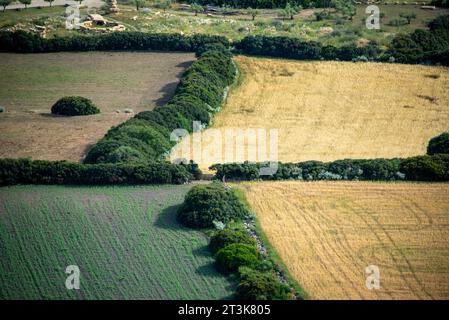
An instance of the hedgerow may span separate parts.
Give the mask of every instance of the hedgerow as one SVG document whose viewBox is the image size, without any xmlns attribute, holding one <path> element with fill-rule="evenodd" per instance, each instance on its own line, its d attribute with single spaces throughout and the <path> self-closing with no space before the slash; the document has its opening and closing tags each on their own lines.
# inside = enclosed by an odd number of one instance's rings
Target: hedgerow
<svg viewBox="0 0 449 320">
<path fill-rule="evenodd" d="M 218 252 L 221 249 L 231 244 L 239 243 L 251 245 L 255 245 L 255 241 L 248 233 L 243 230 L 228 228 L 224 228 L 226 229 L 216 231 L 212 236 L 210 240 L 209 247 L 210 251 L 214 254 Z"/>
<path fill-rule="evenodd" d="M 106 34 L 85 35 L 79 34 L 68 36 L 57 36 L 49 38 L 43 38 L 38 35 L 24 31 L 20 30 L 14 32 L 8 31 L 4 31 L 0 32 L 0 51 L 9 52 L 22 52 L 26 53 L 49 52 L 72 51 L 80 51 L 131 50 L 146 50 L 173 51 L 194 52 L 208 43 L 221 43 L 225 48 L 229 48 L 229 42 L 225 37 L 209 35 L 198 35 L 186 36 L 178 34 L 151 33 L 137 32 L 117 32 Z"/>
<path fill-rule="evenodd" d="M 290 299 L 301 298 L 301 294 L 297 292 L 275 272 L 279 272 L 278 266 L 261 250 L 254 237 L 246 228 L 239 228 L 242 219 L 250 220 L 246 207 L 242 199 L 235 194 L 233 190 L 220 183 L 213 183 L 208 185 L 198 185 L 192 188 L 186 196 L 184 202 L 178 211 L 178 219 L 185 225 L 192 228 L 203 227 L 210 228 L 217 225 L 214 221 L 224 221 L 225 228 L 213 232 L 210 242 L 209 247 L 216 260 L 216 265 L 219 271 L 232 274 L 238 282 L 236 298 L 241 299 L 259 300 L 274 299 Z M 234 227 L 229 227 L 231 221 Z"/>
<path fill-rule="evenodd" d="M 449 181 L 449 154 L 438 154 L 430 156 L 427 155 L 414 157 L 406 159 L 401 163 L 400 169 L 406 176 L 408 180 L 423 181 Z"/>
<path fill-rule="evenodd" d="M 91 100 L 83 97 L 75 96 L 67 96 L 69 97 L 64 97 L 60 99 L 52 106 L 51 111 L 52 114 L 68 116 L 74 116 L 91 115 L 100 113 L 100 110 L 95 106 Z"/>
<path fill-rule="evenodd" d="M 434 64 L 438 63 L 444 65 L 449 65 L 449 15 L 444 16 L 439 16 L 428 24 L 429 30 L 416 29 L 413 33 L 400 35 L 396 36 L 392 41 L 389 50 L 387 54 L 395 59 L 396 62 L 407 63 L 430 63 Z"/>
<path fill-rule="evenodd" d="M 307 181 L 324 180 L 367 180 L 390 181 L 408 180 L 411 181 L 449 181 L 449 155 L 445 154 L 436 154 L 431 156 L 421 156 L 402 159 L 346 160 L 340 160 L 328 163 L 316 161 L 312 161 L 297 163 L 278 163 L 278 168 L 275 174 L 268 176 L 259 175 L 260 168 L 269 165 L 266 163 L 238 163 L 216 164 L 209 168 L 216 171 L 214 178 L 221 181 L 224 177 L 229 180 L 241 181 L 258 180 L 303 180 Z"/>
<path fill-rule="evenodd" d="M 212 184 L 194 186 L 187 194 L 183 203 L 179 209 L 177 215 L 180 222 L 186 226 L 193 228 L 210 228 L 214 226 L 213 221 L 219 221 L 226 224 L 232 221 L 242 221 L 248 214 L 247 209 L 242 205 L 237 197 L 232 190 L 226 188 L 220 183 L 214 183 Z"/>
<path fill-rule="evenodd" d="M 292 292 L 291 288 L 287 285 L 280 282 L 273 271 L 260 271 L 245 267 L 241 267 L 239 271 L 240 280 L 236 290 L 236 298 L 240 300 L 286 300 L 294 298 Z"/>
<path fill-rule="evenodd" d="M 290 59 L 309 60 L 335 60 L 350 61 L 355 60 L 359 57 L 363 56 L 367 58 L 377 59 L 381 51 L 377 42 L 371 42 L 365 47 L 358 47 L 354 44 L 341 47 L 328 46 L 324 46 L 317 42 L 311 41 L 304 41 L 296 38 L 286 37 L 258 36 L 247 36 L 235 44 L 237 52 L 245 54 L 254 55 L 286 58 Z"/>
<path fill-rule="evenodd" d="M 85 159 L 85 163 L 96 163 L 129 162 L 158 161 L 163 160 L 176 142 L 170 140 L 170 133 L 177 129 L 183 129 L 189 132 L 193 132 L 193 122 L 200 122 L 204 127 L 210 124 L 211 113 L 219 110 L 224 97 L 223 96 L 226 89 L 234 80 L 236 70 L 229 51 L 221 41 L 217 44 L 204 45 L 200 48 L 209 48 L 209 51 L 203 51 L 198 58 L 184 73 L 174 95 L 167 104 L 158 107 L 151 111 L 145 111 L 138 114 L 132 119 L 110 130 L 98 144 L 91 149 Z M 201 176 L 198 167 L 191 164 L 188 166 L 194 176 Z"/>
<path fill-rule="evenodd" d="M 45 161 L 25 159 L 0 159 L 0 185 L 25 184 L 50 184 L 73 185 L 93 185 L 116 184 L 181 184 L 189 181 L 193 178 L 184 165 L 175 165 L 167 162 L 151 163 L 146 163 L 145 165 L 115 164 L 97 164 L 93 165 L 85 164 L 73 163 L 62 161 Z"/>
</svg>

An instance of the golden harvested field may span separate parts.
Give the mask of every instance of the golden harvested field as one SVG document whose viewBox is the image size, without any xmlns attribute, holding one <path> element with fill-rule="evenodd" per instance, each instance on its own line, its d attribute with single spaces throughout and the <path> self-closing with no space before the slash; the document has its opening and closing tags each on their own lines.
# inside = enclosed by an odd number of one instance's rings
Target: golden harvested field
<svg viewBox="0 0 449 320">
<path fill-rule="evenodd" d="M 223 134 L 224 128 L 273 128 L 279 130 L 279 141 L 278 146 L 279 160 L 283 162 L 296 162 L 310 160 L 330 161 L 347 158 L 358 158 L 403 157 L 424 154 L 429 139 L 449 129 L 449 68 L 394 64 L 338 62 L 327 61 L 317 62 L 278 60 L 238 56 L 235 59 L 243 75 L 242 84 L 232 90 L 222 111 L 215 116 L 212 129 L 220 129 Z M 212 164 L 204 157 L 198 161 L 204 168 Z M 203 139 L 203 150 L 208 146 L 209 140 Z M 223 158 L 220 162 L 211 157 L 216 163 L 231 162 Z M 263 161 L 268 158 L 259 157 L 254 160 Z M 205 130 L 203 137 L 209 133 Z"/>
<path fill-rule="evenodd" d="M 345 182 L 256 182 L 239 184 L 256 214 L 265 234 L 291 273 L 312 299 L 449 299 L 449 184 Z M 379 266 L 380 276 L 380 290 L 368 290 L 365 285 L 366 277 L 365 268 L 371 265 Z"/>
</svg>

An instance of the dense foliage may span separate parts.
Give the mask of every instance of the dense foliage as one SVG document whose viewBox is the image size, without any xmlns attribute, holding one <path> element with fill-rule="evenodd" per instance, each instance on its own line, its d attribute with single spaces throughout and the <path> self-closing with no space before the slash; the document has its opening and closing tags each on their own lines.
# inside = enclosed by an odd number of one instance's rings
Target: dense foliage
<svg viewBox="0 0 449 320">
<path fill-rule="evenodd" d="M 347 160 L 340 160 L 328 163 L 316 161 L 310 161 L 298 163 L 278 163 L 278 170 L 274 175 L 268 176 L 260 176 L 259 169 L 268 164 L 262 163 L 240 163 L 218 164 L 212 166 L 211 169 L 216 171 L 215 178 L 221 180 L 224 178 L 231 180 L 240 180 L 244 181 L 251 180 L 304 180 L 308 181 L 321 180 L 370 180 L 393 181 L 398 180 L 441 181 L 449 181 L 449 155 L 436 154 L 432 156 L 422 156 L 403 159 Z"/>
<path fill-rule="evenodd" d="M 344 46 L 339 48 L 332 46 L 326 46 L 314 41 L 305 41 L 300 39 L 288 37 L 256 36 L 247 36 L 235 44 L 237 51 L 244 54 L 266 56 L 305 60 L 335 60 L 350 61 L 359 59 L 361 57 L 368 59 L 377 59 L 380 53 L 380 49 L 378 44 L 374 42 L 370 42 L 366 47 L 357 47 L 356 45 Z"/>
<path fill-rule="evenodd" d="M 164 160 L 177 141 L 169 137 L 174 130 L 182 130 L 186 133 L 193 131 L 193 121 L 199 121 L 203 127 L 209 125 L 212 113 L 219 110 L 227 87 L 233 82 L 236 72 L 230 52 L 221 42 L 217 43 L 198 46 L 198 59 L 185 71 L 173 97 L 168 103 L 153 110 L 139 113 L 132 119 L 110 130 L 103 139 L 91 149 L 85 159 L 85 163 L 140 163 Z M 189 164 L 188 168 L 198 179 L 201 175 L 197 166 L 193 164 Z"/>
<path fill-rule="evenodd" d="M 428 155 L 409 158 L 403 161 L 400 168 L 401 172 L 404 172 L 408 180 L 423 181 L 449 181 L 449 154 L 437 154 L 429 157 Z"/>
<path fill-rule="evenodd" d="M 83 97 L 75 96 L 67 96 L 69 97 L 64 97 L 60 99 L 52 106 L 51 111 L 52 114 L 70 116 L 76 116 L 97 114 L 101 111 L 95 106 L 91 100 Z"/>
<path fill-rule="evenodd" d="M 264 272 L 242 267 L 240 270 L 240 277 L 241 279 L 237 287 L 236 294 L 236 298 L 240 300 L 284 300 L 291 299 L 292 297 L 291 289 L 286 285 L 280 282 L 272 271 L 266 271 Z"/>
<path fill-rule="evenodd" d="M 449 154 L 449 132 L 445 132 L 440 135 L 431 139 L 429 142 L 427 150 L 427 154 L 429 155 L 440 154 Z"/>
<path fill-rule="evenodd" d="M 28 53 L 39 52 L 80 51 L 131 50 L 150 50 L 173 51 L 195 52 L 198 48 L 208 43 L 221 43 L 226 47 L 230 46 L 228 40 L 222 36 L 202 35 L 185 36 L 178 34 L 155 34 L 140 32 L 117 32 L 106 34 L 85 35 L 79 34 L 61 37 L 57 36 L 49 38 L 42 38 L 39 35 L 20 30 L 15 32 L 7 31 L 0 32 L 0 51 L 7 52 L 24 52 Z"/>
<path fill-rule="evenodd" d="M 252 245 L 245 244 L 239 243 L 235 243 L 227 246 L 219 250 L 216 254 L 216 262 L 219 269 L 224 272 L 227 273 L 237 272 L 240 267 L 244 266 L 248 267 L 253 268 L 257 267 L 261 262 L 261 256 L 256 246 Z"/>
<path fill-rule="evenodd" d="M 449 16 L 441 16 L 428 23 L 429 30 L 418 29 L 409 34 L 399 35 L 392 40 L 388 54 L 395 59 L 396 62 L 407 63 L 439 63 L 443 65 L 449 65 Z"/>
<path fill-rule="evenodd" d="M 228 226 L 213 233 L 210 242 L 209 247 L 216 259 L 216 266 L 221 272 L 234 274 L 239 280 L 236 297 L 240 299 L 262 300 L 269 299 L 291 299 L 296 297 L 293 291 L 276 273 L 278 269 L 270 258 L 265 254 L 261 253 L 260 248 L 255 239 L 245 228 L 232 227 Z M 225 187 L 220 183 L 213 183 L 208 185 L 199 185 L 192 188 L 186 196 L 184 202 L 178 212 L 178 216 L 182 223 L 195 228 L 199 226 L 212 227 L 215 221 L 223 221 L 230 222 L 232 219 L 223 219 L 222 213 L 227 212 L 226 216 L 231 215 L 234 222 L 248 216 L 244 205 L 240 198 L 230 189 Z"/>
<path fill-rule="evenodd" d="M 449 1 L 445 0 L 432 0 L 431 4 L 439 7 L 447 7 L 445 8 L 449 7 Z"/>
<path fill-rule="evenodd" d="M 88 165 L 76 163 L 71 163 L 63 161 L 46 161 L 23 159 L 0 159 L 0 185 L 25 184 L 50 184 L 93 185 L 116 184 L 180 184 L 188 182 L 192 177 L 183 165 L 174 165 L 166 162 L 154 163 L 143 165 L 130 165 L 124 164 L 118 165 L 106 164 Z"/>
<path fill-rule="evenodd" d="M 283 8 L 289 3 L 293 5 L 299 5 L 304 8 L 313 6 L 316 7 L 331 6 L 331 0 L 187 0 L 187 2 L 192 3 L 198 3 L 204 5 L 223 6 L 223 5 L 235 8 L 269 8 L 267 9 L 276 8 Z"/>
<path fill-rule="evenodd" d="M 193 187 L 186 196 L 184 202 L 178 211 L 178 220 L 188 227 L 197 228 L 204 228 L 213 227 L 213 222 L 217 221 L 225 223 L 242 220 L 248 213 L 246 209 L 240 202 L 238 198 L 232 190 L 226 188 L 220 182 L 207 185 L 198 185 Z"/>
<path fill-rule="evenodd" d="M 224 228 L 226 229 L 216 231 L 212 236 L 209 244 L 209 248 L 213 254 L 217 253 L 221 249 L 229 245 L 237 243 L 252 245 L 255 245 L 255 241 L 246 231 L 242 230 L 229 228 Z"/>
</svg>

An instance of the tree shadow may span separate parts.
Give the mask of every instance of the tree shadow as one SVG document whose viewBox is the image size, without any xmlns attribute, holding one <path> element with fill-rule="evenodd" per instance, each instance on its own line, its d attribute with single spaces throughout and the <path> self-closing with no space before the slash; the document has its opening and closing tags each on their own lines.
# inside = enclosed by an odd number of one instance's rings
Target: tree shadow
<svg viewBox="0 0 449 320">
<path fill-rule="evenodd" d="M 158 228 L 169 230 L 179 230 L 186 229 L 185 227 L 180 224 L 177 220 L 177 212 L 180 205 L 174 205 L 163 209 L 157 216 L 154 223 L 154 226 Z"/>
<path fill-rule="evenodd" d="M 162 96 L 154 101 L 155 105 L 157 106 L 161 106 L 167 103 L 174 94 L 177 87 L 179 83 L 179 81 L 174 82 L 170 83 L 169 83 L 163 86 L 163 87 L 158 91 L 162 93 Z"/>
<path fill-rule="evenodd" d="M 193 251 L 192 249 L 192 254 L 199 257 L 211 257 L 212 255 L 211 251 L 209 249 L 208 245 L 206 245 L 194 249 Z"/>
</svg>

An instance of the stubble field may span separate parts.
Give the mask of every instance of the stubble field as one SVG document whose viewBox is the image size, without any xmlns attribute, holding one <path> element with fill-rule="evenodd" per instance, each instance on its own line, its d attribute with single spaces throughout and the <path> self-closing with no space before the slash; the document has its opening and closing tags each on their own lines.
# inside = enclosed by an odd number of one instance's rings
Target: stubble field
<svg viewBox="0 0 449 320">
<path fill-rule="evenodd" d="M 442 67 L 373 63 L 288 61 L 282 60 L 254 58 L 240 56 L 235 59 L 242 73 L 241 84 L 232 90 L 224 107 L 215 117 L 212 129 L 218 129 L 224 137 L 226 129 L 232 128 L 245 129 L 278 129 L 278 159 L 283 162 L 295 162 L 311 160 L 328 161 L 349 158 L 382 158 L 405 157 L 424 154 L 429 139 L 449 129 L 449 69 Z M 202 169 L 206 169 L 213 163 L 232 162 L 223 155 L 205 157 L 198 159 Z M 210 148 L 209 131 L 202 132 L 203 139 L 202 150 Z M 246 141 L 244 147 L 252 151 L 257 145 Z M 269 157 L 259 156 L 245 160 L 264 161 Z"/>
<path fill-rule="evenodd" d="M 258 182 L 239 184 L 258 218 L 262 229 L 292 274 L 312 299 L 449 299 L 449 184 L 345 182 Z M 372 265 L 377 266 L 380 272 L 380 290 L 367 290 L 365 268 Z"/>
</svg>

